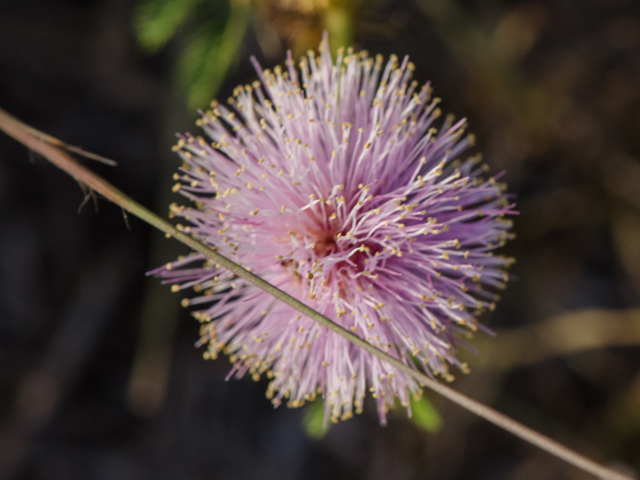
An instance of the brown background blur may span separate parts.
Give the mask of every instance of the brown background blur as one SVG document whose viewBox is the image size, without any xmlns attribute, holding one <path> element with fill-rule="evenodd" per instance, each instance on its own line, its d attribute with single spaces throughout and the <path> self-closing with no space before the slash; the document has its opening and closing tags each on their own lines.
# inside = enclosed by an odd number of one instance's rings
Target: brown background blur
<svg viewBox="0 0 640 480">
<path fill-rule="evenodd" d="M 0 0 L 0 106 L 37 128 L 119 162 L 117 169 L 94 163 L 90 166 L 137 200 L 164 215 L 173 197 L 170 177 L 179 160 L 169 151 L 176 131 L 194 130 L 195 106 L 215 91 L 224 100 L 236 84 L 255 78 L 248 58 L 253 54 L 266 66 L 281 63 L 287 47 L 297 54 L 315 46 L 323 29 L 328 29 L 336 46 L 343 40 L 374 53 L 410 55 L 420 82 L 431 80 L 445 111 L 468 117 L 479 147 L 495 173 L 505 169 L 510 191 L 518 195 L 517 239 L 505 249 L 519 260 L 512 271 L 519 279 L 509 285 L 496 311 L 481 318 L 499 337 L 478 336 L 472 341 L 481 354 L 460 353 L 471 366 L 471 375 L 459 375 L 453 386 L 596 460 L 637 475 L 640 465 L 640 3 L 629 0 L 498 1 L 414 0 L 355 2 L 321 0 L 193 1 L 193 13 L 161 44 L 141 40 L 140 6 L 132 0 Z M 443 479 L 580 479 L 589 477 L 431 394 L 444 423 L 438 432 L 424 432 L 398 412 L 383 429 L 371 404 L 364 414 L 333 427 L 321 441 L 309 438 L 302 426 L 304 410 L 274 409 L 264 396 L 265 382 L 223 381 L 230 364 L 224 359 L 206 363 L 197 349 L 198 325 L 178 304 L 179 298 L 143 273 L 185 251 L 133 218 L 126 222 L 120 209 L 99 200 L 97 213 L 90 197 L 78 214 L 85 195 L 73 180 L 3 134 L 0 139 L 0 479 Z M 194 59 L 198 36 L 207 33 L 224 45 Z"/>
</svg>

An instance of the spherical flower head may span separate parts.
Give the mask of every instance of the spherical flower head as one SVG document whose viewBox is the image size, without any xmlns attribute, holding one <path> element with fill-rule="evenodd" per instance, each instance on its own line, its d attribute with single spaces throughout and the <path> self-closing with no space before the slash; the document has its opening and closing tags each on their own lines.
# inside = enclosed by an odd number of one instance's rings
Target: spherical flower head
<svg viewBox="0 0 640 480">
<path fill-rule="evenodd" d="M 511 205 L 496 177 L 485 179 L 479 155 L 465 159 L 460 156 L 473 142 L 473 137 L 464 133 L 466 122 L 448 117 L 440 124 L 439 98 L 431 98 L 431 88 L 411 81 L 413 64 L 393 56 L 384 65 L 382 57 L 340 50 L 334 63 L 324 40 L 317 55 L 311 51 L 296 68 L 289 54 L 286 69 L 263 70 L 255 63 L 260 81 L 236 88 L 228 108 L 214 102 L 197 122 L 209 138 L 181 135 L 175 148 L 184 161 L 174 189 L 192 201 L 196 207 L 172 205 L 170 215 L 184 218 L 189 225 L 178 227 L 215 247 L 218 251 L 411 367 L 451 380 L 450 365 L 467 370 L 454 356 L 459 334 L 478 329 L 477 314 L 495 307 L 496 295 L 484 287 L 504 288 L 512 260 L 492 253 L 509 238 Z M 377 401 L 381 423 L 396 398 L 408 408 L 410 393 L 419 394 L 420 387 L 415 380 L 245 282 L 200 255 L 193 254 L 153 271 L 176 291 L 192 287 L 200 295 L 182 304 L 199 306 L 194 315 L 201 323 L 201 344 L 209 345 L 204 358 L 216 358 L 221 351 L 229 355 L 234 366 L 229 376 L 251 374 L 256 380 L 264 373 L 271 379 L 266 395 L 278 406 L 284 399 L 294 408 L 322 394 L 327 419 L 345 419 L 362 410 L 367 389 Z"/>
</svg>

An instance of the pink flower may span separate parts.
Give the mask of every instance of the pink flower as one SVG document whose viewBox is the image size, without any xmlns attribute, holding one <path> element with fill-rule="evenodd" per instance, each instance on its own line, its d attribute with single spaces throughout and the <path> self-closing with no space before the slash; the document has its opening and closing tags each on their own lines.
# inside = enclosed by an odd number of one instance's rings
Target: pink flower
<svg viewBox="0 0 640 480">
<path fill-rule="evenodd" d="M 508 275 L 504 271 L 514 260 L 493 254 L 509 237 L 511 207 L 500 183 L 480 178 L 488 167 L 479 165 L 480 155 L 463 160 L 458 158 L 473 142 L 472 135 L 464 136 L 465 120 L 436 123 L 441 112 L 428 84 L 419 89 L 411 78 L 414 67 L 406 58 L 400 63 L 393 55 L 384 67 L 382 57 L 369 58 L 365 52 L 340 51 L 334 64 L 324 40 L 318 56 L 310 52 L 297 70 L 289 54 L 286 71 L 277 66 L 273 72 L 256 67 L 261 81 L 237 87 L 229 109 L 214 102 L 198 122 L 209 138 L 181 135 L 176 149 L 184 160 L 175 189 L 195 203 L 195 208 L 171 205 L 171 216 L 183 217 L 189 225 L 182 228 L 255 273 L 410 366 L 451 379 L 449 365 L 467 370 L 454 356 L 458 333 L 478 329 L 477 314 L 494 308 L 498 296 L 482 287 L 504 288 Z M 420 386 L 411 378 L 222 269 L 195 254 L 153 271 L 176 291 L 192 287 L 200 296 L 182 303 L 200 307 L 194 315 L 201 323 L 201 343 L 209 346 L 204 358 L 216 358 L 221 350 L 235 363 L 229 376 L 249 373 L 256 379 L 264 373 L 271 379 L 267 393 L 277 407 L 285 398 L 293 408 L 322 394 L 327 416 L 336 421 L 360 412 L 368 388 L 377 400 L 381 423 L 397 395 L 401 404 L 408 407 L 410 393 L 419 394 Z"/>
</svg>

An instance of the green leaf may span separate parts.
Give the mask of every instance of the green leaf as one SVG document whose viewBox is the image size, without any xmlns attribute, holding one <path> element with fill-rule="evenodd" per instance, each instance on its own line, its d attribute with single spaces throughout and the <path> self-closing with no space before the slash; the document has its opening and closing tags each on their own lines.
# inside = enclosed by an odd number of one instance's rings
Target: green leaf
<svg viewBox="0 0 640 480">
<path fill-rule="evenodd" d="M 420 428 L 429 432 L 434 432 L 439 431 L 442 426 L 442 419 L 435 407 L 426 395 L 422 395 L 421 399 L 416 401 L 412 395 L 410 398 L 410 403 L 412 414 L 411 421 Z"/>
<path fill-rule="evenodd" d="M 307 405 L 305 409 L 302 424 L 306 434 L 311 438 L 315 440 L 320 440 L 327 434 L 330 428 L 330 423 L 326 428 L 324 425 L 324 402 L 320 399 Z"/>
<path fill-rule="evenodd" d="M 187 94 L 189 107 L 194 109 L 205 107 L 215 95 L 220 87 L 229 69 L 236 64 L 239 58 L 238 53 L 241 47 L 250 19 L 250 12 L 248 6 L 239 2 L 233 2 L 230 11 L 222 11 L 212 20 L 199 28 L 191 37 L 190 43 L 185 49 L 178 65 L 178 81 Z M 219 25 L 221 16 L 227 14 L 225 21 L 221 29 Z"/>
<path fill-rule="evenodd" d="M 178 28 L 184 23 L 188 16 L 203 0 L 146 0 L 138 5 L 134 19 L 135 27 L 137 34 L 139 44 L 145 49 L 150 52 L 155 52 L 164 46 L 175 34 Z"/>
</svg>

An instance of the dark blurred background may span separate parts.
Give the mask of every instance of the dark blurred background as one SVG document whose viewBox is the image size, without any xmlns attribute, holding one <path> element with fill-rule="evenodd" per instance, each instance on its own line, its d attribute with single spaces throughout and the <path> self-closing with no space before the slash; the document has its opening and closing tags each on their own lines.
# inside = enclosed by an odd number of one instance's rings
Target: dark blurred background
<svg viewBox="0 0 640 480">
<path fill-rule="evenodd" d="M 116 168 L 89 161 L 91 167 L 141 203 L 164 215 L 170 202 L 181 200 L 169 190 L 179 160 L 170 150 L 176 131 L 194 130 L 195 108 L 206 106 L 213 96 L 226 100 L 235 85 L 254 79 L 250 55 L 269 67 L 282 62 L 288 47 L 297 56 L 317 46 L 323 29 L 328 29 L 334 48 L 346 42 L 374 53 L 411 55 L 419 81 L 431 81 L 446 110 L 468 117 L 481 151 L 494 171 L 506 170 L 510 190 L 518 195 L 517 239 L 505 249 L 519 260 L 512 271 L 519 279 L 510 284 L 496 310 L 481 319 L 499 334 L 495 339 L 480 334 L 472 341 L 481 354 L 459 353 L 470 364 L 471 375 L 458 375 L 453 387 L 599 461 L 636 476 L 640 469 L 640 3 L 629 0 L 397 0 L 346 1 L 331 0 L 0 0 L 0 107 L 53 136 L 118 161 Z M 71 178 L 0 133 L 0 479 L 441 479 L 576 479 L 591 478 L 432 394 L 428 396 L 436 410 L 425 423 L 410 421 L 400 410 L 383 429 L 371 404 L 363 414 L 323 432 L 313 426 L 314 408 L 274 410 L 264 395 L 266 382 L 223 381 L 230 364 L 224 359 L 205 362 L 195 344 L 200 326 L 179 305 L 180 298 L 144 273 L 186 251 L 105 201 L 94 202 Z"/>
</svg>

